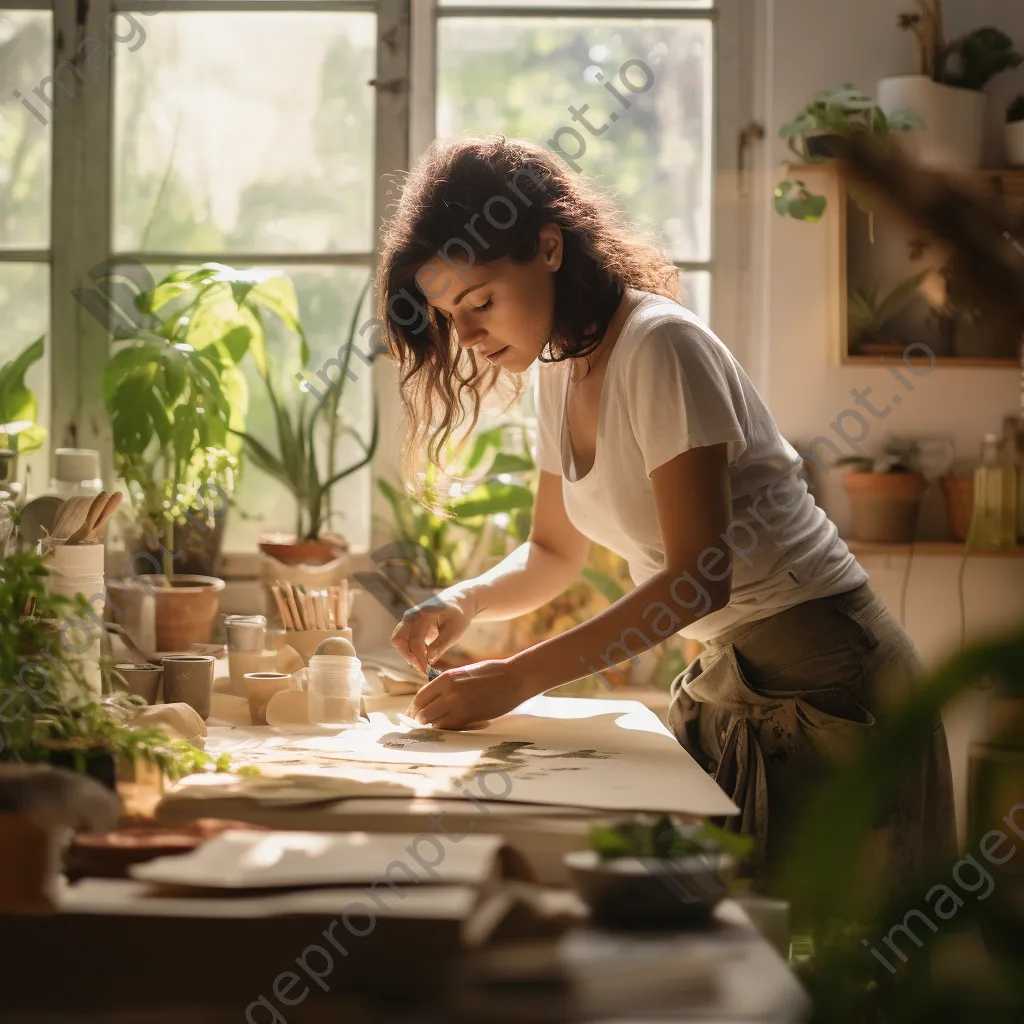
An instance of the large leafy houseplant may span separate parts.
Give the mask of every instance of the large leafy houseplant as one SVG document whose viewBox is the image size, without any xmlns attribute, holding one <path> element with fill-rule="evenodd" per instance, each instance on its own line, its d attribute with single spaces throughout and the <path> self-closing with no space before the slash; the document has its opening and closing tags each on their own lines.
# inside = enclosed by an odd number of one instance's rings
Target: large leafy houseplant
<svg viewBox="0 0 1024 1024">
<path fill-rule="evenodd" d="M 357 372 L 367 372 L 378 352 L 361 353 L 356 344 L 360 311 L 370 286 L 367 281 L 355 304 L 345 340 L 338 353 L 339 373 L 322 394 L 315 389 L 283 384 L 269 356 L 262 328 L 265 311 L 274 313 L 298 347 L 301 367 L 307 367 L 311 358 L 308 341 L 300 319 L 295 293 L 287 277 L 276 281 L 277 307 L 255 313 L 262 329 L 251 336 L 248 349 L 272 409 L 277 443 L 259 439 L 248 431 L 231 429 L 241 440 L 246 459 L 289 489 L 296 502 L 295 541 L 317 542 L 323 537 L 332 514 L 331 496 L 334 486 L 371 462 L 380 432 L 378 412 L 374 403 L 370 436 L 365 440 L 353 423 L 347 421 L 343 402 L 348 381 L 357 379 Z M 361 451 L 347 466 L 337 466 L 339 441 L 344 437 L 352 439 Z M 354 369 L 353 358 L 358 355 L 360 365 Z"/>
<path fill-rule="evenodd" d="M 230 430 L 243 426 L 247 397 L 244 379 L 237 365 L 251 344 L 260 344 L 262 313 L 283 307 L 276 279 L 260 271 L 240 272 L 213 263 L 198 270 L 177 270 L 136 298 L 138 329 L 120 341 L 104 371 L 103 396 L 112 425 L 115 467 L 127 484 L 136 514 L 162 554 L 163 573 L 170 578 L 174 574 L 175 526 L 198 513 L 209 518 L 223 513 L 233 490 L 239 444 Z"/>
</svg>

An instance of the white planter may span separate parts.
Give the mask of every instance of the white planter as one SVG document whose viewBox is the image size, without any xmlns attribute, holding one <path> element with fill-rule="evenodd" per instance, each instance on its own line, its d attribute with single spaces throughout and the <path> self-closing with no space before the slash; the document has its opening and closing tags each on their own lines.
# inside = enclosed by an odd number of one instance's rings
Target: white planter
<svg viewBox="0 0 1024 1024">
<path fill-rule="evenodd" d="M 1005 124 L 1005 149 L 1006 161 L 1010 166 L 1019 167 L 1024 166 L 1024 120 Z"/>
<path fill-rule="evenodd" d="M 96 616 L 96 623 L 74 614 L 63 626 L 58 637 L 65 657 L 71 662 L 77 663 L 81 677 L 92 699 L 100 700 L 102 690 L 102 679 L 100 665 L 102 628 L 98 621 L 103 617 L 105 605 L 104 544 L 55 545 L 45 558 L 51 574 L 46 581 L 48 592 L 71 598 L 81 595 L 89 602 Z M 66 679 L 59 683 L 65 699 L 74 699 L 80 696 L 79 689 Z"/>
<path fill-rule="evenodd" d="M 894 141 L 904 155 L 918 166 L 942 170 L 964 170 L 982 167 L 986 98 L 984 93 L 940 84 L 921 74 L 884 78 L 878 83 L 877 103 L 887 115 L 901 109 L 912 111 L 924 122 L 924 128 L 893 133 Z"/>
</svg>

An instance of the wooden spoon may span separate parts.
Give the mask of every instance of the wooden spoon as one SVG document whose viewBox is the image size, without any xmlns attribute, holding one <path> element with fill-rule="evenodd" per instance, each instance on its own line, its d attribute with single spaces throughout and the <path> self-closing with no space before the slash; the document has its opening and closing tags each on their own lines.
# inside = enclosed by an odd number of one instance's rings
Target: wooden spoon
<svg viewBox="0 0 1024 1024">
<path fill-rule="evenodd" d="M 87 520 L 88 514 L 94 499 L 86 496 L 77 496 L 66 499 L 61 505 L 55 516 L 51 533 L 52 537 L 65 543 L 72 535 L 76 533 Z"/>
<path fill-rule="evenodd" d="M 95 527 L 101 513 L 110 496 L 104 490 L 93 499 L 89 508 L 85 523 L 67 538 L 66 542 L 69 546 L 85 543 Z"/>
<path fill-rule="evenodd" d="M 85 538 L 85 543 L 93 543 L 97 542 L 108 521 L 121 505 L 124 496 L 122 492 L 116 490 L 107 499 L 101 510 L 95 523 Z"/>
</svg>

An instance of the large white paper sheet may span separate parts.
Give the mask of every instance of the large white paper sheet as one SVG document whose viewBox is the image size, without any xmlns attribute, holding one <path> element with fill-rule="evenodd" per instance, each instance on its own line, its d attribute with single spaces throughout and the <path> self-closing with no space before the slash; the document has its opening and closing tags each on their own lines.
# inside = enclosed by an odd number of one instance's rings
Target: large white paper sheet
<svg viewBox="0 0 1024 1024">
<path fill-rule="evenodd" d="M 267 776 L 303 776 L 335 780 L 346 796 L 458 798 L 578 807 L 604 811 L 648 811 L 702 816 L 733 815 L 739 810 L 706 772 L 687 753 L 652 712 L 638 702 L 592 698 L 565 698 L 538 696 L 480 730 L 459 732 L 410 727 L 397 721 L 393 714 L 372 713 L 369 724 L 328 735 L 279 735 L 266 728 L 211 728 L 206 747 L 213 754 L 228 752 L 238 764 L 255 764 Z"/>
</svg>

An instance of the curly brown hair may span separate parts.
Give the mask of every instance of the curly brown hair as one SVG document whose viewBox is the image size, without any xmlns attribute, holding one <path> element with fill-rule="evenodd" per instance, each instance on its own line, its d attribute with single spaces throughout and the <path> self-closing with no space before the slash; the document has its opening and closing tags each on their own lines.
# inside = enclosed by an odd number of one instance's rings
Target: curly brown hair
<svg viewBox="0 0 1024 1024">
<path fill-rule="evenodd" d="M 419 268 L 437 256 L 447 262 L 490 262 L 504 257 L 527 262 L 537 254 L 539 228 L 552 222 L 562 230 L 563 258 L 555 279 L 554 328 L 540 358 L 545 362 L 590 355 L 599 344 L 627 288 L 680 298 L 678 271 L 642 230 L 628 224 L 608 196 L 555 162 L 542 147 L 517 138 L 461 136 L 435 142 L 404 180 L 397 208 L 383 235 L 377 272 L 378 317 L 384 347 L 399 362 L 401 397 L 411 428 L 403 461 L 407 480 L 423 453 L 440 468 L 448 440 L 469 420 L 460 437 L 468 436 L 478 421 L 481 399 L 497 386 L 502 368 L 480 365 L 473 351 L 457 346 L 447 318 L 431 306 L 416 277 Z M 522 392 L 522 382 L 516 378 L 514 398 Z"/>
</svg>

